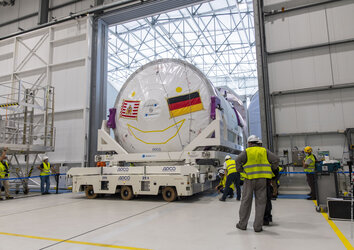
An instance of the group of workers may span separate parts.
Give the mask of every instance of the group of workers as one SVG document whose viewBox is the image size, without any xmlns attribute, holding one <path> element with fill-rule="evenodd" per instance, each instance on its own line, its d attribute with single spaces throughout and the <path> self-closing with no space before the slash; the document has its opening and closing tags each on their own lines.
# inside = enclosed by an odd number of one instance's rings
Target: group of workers
<svg viewBox="0 0 354 250">
<path fill-rule="evenodd" d="M 9 163 L 7 160 L 7 154 L 8 148 L 4 148 L 0 157 L 0 200 L 2 200 L 1 195 L 1 191 L 3 186 L 4 187 L 5 197 L 5 199 L 13 199 L 13 198 L 10 194 L 10 187 L 9 183 L 10 173 L 10 168 Z M 49 194 L 51 169 L 52 170 L 50 163 L 48 162 L 48 158 L 49 157 L 45 156 L 42 159 L 42 163 L 37 168 L 39 169 L 40 173 L 41 187 L 41 191 L 42 195 Z"/>
<path fill-rule="evenodd" d="M 225 158 L 224 168 L 219 170 L 220 182 L 216 189 L 223 194 L 219 201 L 225 201 L 227 197 L 233 198 L 236 187 L 237 200 L 241 200 L 241 189 L 240 187 L 243 183 L 242 198 L 239 213 L 239 221 L 235 227 L 241 230 L 246 230 L 251 211 L 253 196 L 255 196 L 255 218 L 253 226 L 255 232 L 262 232 L 262 225 L 268 225 L 272 220 L 272 213 L 271 215 L 272 205 L 271 200 L 276 198 L 279 181 L 280 172 L 282 169 L 279 165 L 279 157 L 262 146 L 262 142 L 256 135 L 251 135 L 247 141 L 248 145 L 247 149 L 239 154 L 235 161 L 228 154 Z M 314 174 L 316 158 L 312 153 L 312 148 L 308 146 L 304 149 L 306 156 L 303 162 L 304 172 L 306 172 L 307 180 L 310 187 L 311 191 L 308 195 L 308 200 L 312 200 L 316 199 L 315 184 L 315 178 Z"/>
</svg>

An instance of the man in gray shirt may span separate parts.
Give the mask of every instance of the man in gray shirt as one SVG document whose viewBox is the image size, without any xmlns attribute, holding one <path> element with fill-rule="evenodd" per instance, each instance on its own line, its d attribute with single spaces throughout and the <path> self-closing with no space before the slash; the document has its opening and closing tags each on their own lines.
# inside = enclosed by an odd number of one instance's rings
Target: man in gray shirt
<svg viewBox="0 0 354 250">
<path fill-rule="evenodd" d="M 256 213 L 253 226 L 255 232 L 261 232 L 262 230 L 263 220 L 267 198 L 266 187 L 267 189 L 267 179 L 271 179 L 273 175 L 271 171 L 277 170 L 279 162 L 279 157 L 273 153 L 266 149 L 257 145 L 259 138 L 253 135 L 248 138 L 248 148 L 239 155 L 236 160 L 236 168 L 239 173 L 245 173 L 245 178 L 243 187 L 242 198 L 239 214 L 239 221 L 236 226 L 239 230 L 246 230 L 251 211 L 253 196 L 254 193 L 255 197 L 255 209 Z"/>
</svg>

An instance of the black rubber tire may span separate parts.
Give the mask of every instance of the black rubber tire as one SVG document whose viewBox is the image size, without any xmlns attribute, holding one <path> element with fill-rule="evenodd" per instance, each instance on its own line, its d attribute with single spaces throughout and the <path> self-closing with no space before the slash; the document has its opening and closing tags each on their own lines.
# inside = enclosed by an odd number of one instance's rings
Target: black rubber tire
<svg viewBox="0 0 354 250">
<path fill-rule="evenodd" d="M 168 202 L 172 202 L 176 200 L 177 198 L 177 193 L 175 188 L 173 187 L 167 186 L 169 187 L 164 187 L 162 190 L 162 196 L 164 200 Z"/>
<path fill-rule="evenodd" d="M 94 193 L 93 186 L 89 185 L 91 186 L 86 186 L 85 188 L 85 192 L 86 198 L 90 199 L 94 199 L 97 198 L 98 194 L 96 193 Z"/>
<path fill-rule="evenodd" d="M 125 200 L 129 200 L 133 199 L 134 194 L 133 193 L 132 187 L 130 186 L 122 186 L 121 189 L 120 194 L 122 199 Z"/>
</svg>

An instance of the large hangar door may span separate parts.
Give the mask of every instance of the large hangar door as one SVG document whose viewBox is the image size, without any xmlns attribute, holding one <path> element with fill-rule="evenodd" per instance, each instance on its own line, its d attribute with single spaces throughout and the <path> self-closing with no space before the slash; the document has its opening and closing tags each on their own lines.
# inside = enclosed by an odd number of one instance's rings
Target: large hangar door
<svg viewBox="0 0 354 250">
<path fill-rule="evenodd" d="M 262 1 L 254 1 L 255 7 L 255 19 L 260 23 L 256 28 L 258 33 L 259 55 L 263 64 L 259 64 L 261 104 L 264 111 L 263 118 L 263 134 L 267 134 L 268 140 L 268 145 L 281 155 L 284 149 L 289 151 L 295 147 L 300 149 L 307 145 L 311 145 L 315 151 L 330 151 L 330 156 L 339 159 L 346 159 L 345 151 L 347 151 L 343 130 L 354 127 L 354 30 L 352 25 L 354 21 L 354 2 L 349 0 L 339 1 L 279 1 L 266 0 Z"/>
<path fill-rule="evenodd" d="M 115 98 L 118 93 L 112 86 L 107 83 L 107 52 L 108 28 L 110 25 L 122 23 L 162 13 L 181 8 L 208 1 L 204 0 L 182 0 L 174 1 L 163 0 L 159 1 L 144 1 L 106 13 L 95 20 L 93 30 L 93 45 L 92 72 L 91 91 L 92 91 L 90 103 L 92 108 L 90 111 L 90 119 L 89 156 L 89 162 L 94 163 L 94 156 L 97 152 L 97 131 L 101 126 L 101 121 L 106 119 L 107 106 L 111 104 L 113 106 Z M 107 98 L 109 99 L 107 103 Z"/>
</svg>

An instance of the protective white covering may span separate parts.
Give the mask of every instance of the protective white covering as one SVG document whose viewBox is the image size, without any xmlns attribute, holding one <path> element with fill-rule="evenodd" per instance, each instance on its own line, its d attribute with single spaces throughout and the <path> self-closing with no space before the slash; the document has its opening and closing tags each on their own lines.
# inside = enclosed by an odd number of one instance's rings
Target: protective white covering
<svg viewBox="0 0 354 250">
<path fill-rule="evenodd" d="M 221 99 L 224 110 L 226 124 L 232 124 L 230 130 L 237 134 L 238 129 L 236 117 L 229 103 L 226 102 L 224 98 L 217 93 L 208 80 L 197 68 L 190 64 L 180 60 L 172 59 L 161 59 L 147 64 L 143 66 L 130 76 L 122 88 L 115 102 L 115 108 L 117 109 L 116 122 L 117 126 L 114 131 L 116 140 L 130 153 L 143 152 L 180 151 L 196 137 L 211 121 L 210 115 L 211 97 L 216 95 Z M 186 108 L 171 114 L 171 107 L 167 102 L 176 96 L 182 99 L 175 104 Z M 200 97 L 200 102 L 197 97 L 195 102 L 187 101 L 183 102 L 183 95 L 192 94 Z M 227 121 L 231 119 L 231 123 Z"/>
</svg>

